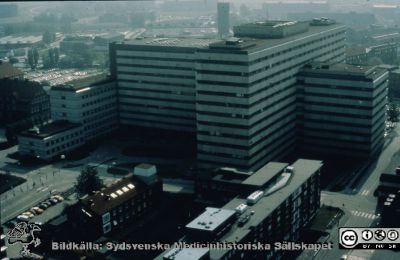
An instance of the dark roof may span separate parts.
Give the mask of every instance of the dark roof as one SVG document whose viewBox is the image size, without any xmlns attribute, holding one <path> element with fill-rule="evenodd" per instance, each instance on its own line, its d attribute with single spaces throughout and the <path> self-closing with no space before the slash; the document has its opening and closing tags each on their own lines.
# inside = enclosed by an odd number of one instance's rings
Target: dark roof
<svg viewBox="0 0 400 260">
<path fill-rule="evenodd" d="M 109 82 L 113 81 L 111 80 L 114 80 L 105 73 L 101 73 L 103 74 L 99 74 L 83 78 L 70 81 L 60 85 L 53 86 L 51 90 L 57 90 L 74 91 L 88 87 L 90 87 L 102 84 Z"/>
<path fill-rule="evenodd" d="M 14 79 L 0 79 L 0 96 L 8 96 L 13 95 L 17 100 L 24 101 L 28 101 L 32 99 L 39 93 L 44 93 L 45 92 L 40 83 L 26 80 Z"/>
<path fill-rule="evenodd" d="M 75 123 L 71 123 L 67 121 L 55 121 L 35 129 L 31 129 L 20 133 L 20 136 L 27 137 L 35 138 L 39 139 L 43 139 L 52 135 L 54 135 L 61 132 L 81 126 L 81 124 Z"/>
<path fill-rule="evenodd" d="M 4 79 L 21 76 L 23 75 L 23 72 L 16 68 L 11 64 L 7 62 L 0 61 L 0 79 Z"/>
<path fill-rule="evenodd" d="M 127 201 L 139 194 L 145 189 L 145 184 L 136 179 L 130 175 L 103 189 L 90 196 L 83 198 L 82 202 L 87 208 L 91 212 L 96 214 L 101 215 L 105 213 Z"/>
</svg>

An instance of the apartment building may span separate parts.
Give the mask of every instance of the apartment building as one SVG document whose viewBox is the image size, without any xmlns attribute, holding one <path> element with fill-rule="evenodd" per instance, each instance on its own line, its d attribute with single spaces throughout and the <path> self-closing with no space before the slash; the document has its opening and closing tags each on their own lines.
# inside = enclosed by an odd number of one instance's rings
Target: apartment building
<svg viewBox="0 0 400 260">
<path fill-rule="evenodd" d="M 271 21 L 234 27 L 235 36 L 241 37 L 218 41 L 185 39 L 143 39 L 111 45 L 111 70 L 117 81 L 121 124 L 144 126 L 196 132 L 198 144 L 197 156 L 200 168 L 211 168 L 226 166 L 233 167 L 246 171 L 257 170 L 267 162 L 283 158 L 292 152 L 295 143 L 296 129 L 296 75 L 301 67 L 311 61 L 344 61 L 345 27 L 325 19 L 317 19 L 310 22 L 293 22 Z"/>
<path fill-rule="evenodd" d="M 289 166 L 282 172 L 276 173 L 274 180 L 244 196 L 240 195 L 230 201 L 221 208 L 208 207 L 205 211 L 186 225 L 186 235 L 179 241 L 188 243 L 205 242 L 221 242 L 252 243 L 256 242 L 265 243 L 272 243 L 278 241 L 298 241 L 302 230 L 308 225 L 315 215 L 320 205 L 320 188 L 319 184 L 320 172 L 322 161 L 299 159 L 293 164 Z M 281 259 L 285 251 L 275 250 L 272 246 L 271 250 L 243 250 L 207 248 L 203 252 L 197 248 L 175 248 L 165 252 L 156 257 L 157 260 L 178 259 L 196 260 L 201 259 Z M 172 258 L 178 255 L 186 256 L 186 258 Z"/>
<path fill-rule="evenodd" d="M 103 74 L 94 76 L 69 82 L 65 85 L 58 85 L 51 88 L 50 93 L 52 120 L 56 121 L 61 120 L 66 120 L 73 123 L 79 123 L 83 125 L 86 142 L 104 135 L 114 130 L 118 127 L 117 101 L 117 91 L 115 83 L 112 79 Z"/>
<path fill-rule="evenodd" d="M 300 124 L 302 131 L 299 136 L 303 138 L 303 149 L 308 152 L 312 152 L 320 154 L 341 155 L 346 155 L 354 157 L 370 157 L 380 152 L 384 142 L 384 132 L 386 115 L 388 72 L 384 69 L 372 66 L 357 66 L 345 64 L 332 64 L 314 63 L 304 67 L 298 75 L 298 105 L 301 119 Z"/>
<path fill-rule="evenodd" d="M 144 180 L 142 176 L 134 174 L 123 178 L 117 182 L 91 195 L 83 197 L 71 212 L 73 214 L 72 219 L 80 219 L 74 225 L 81 228 L 84 232 L 93 237 L 96 237 L 116 231 L 120 230 L 130 225 L 136 220 L 152 209 L 160 201 L 162 193 L 162 181 L 157 176 L 154 171 L 149 171 Z M 151 166 L 147 165 L 139 165 L 142 171 L 151 170 Z"/>
</svg>

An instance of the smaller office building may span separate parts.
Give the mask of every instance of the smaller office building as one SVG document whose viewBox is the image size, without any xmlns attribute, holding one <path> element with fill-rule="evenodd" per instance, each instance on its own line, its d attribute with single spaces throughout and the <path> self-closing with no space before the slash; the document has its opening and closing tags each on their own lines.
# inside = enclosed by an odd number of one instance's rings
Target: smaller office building
<svg viewBox="0 0 400 260">
<path fill-rule="evenodd" d="M 52 120 L 66 120 L 70 122 L 83 124 L 86 140 L 89 141 L 109 133 L 118 127 L 116 84 L 112 79 L 103 74 L 90 77 L 69 82 L 66 84 L 52 87 L 50 91 L 50 97 L 52 116 Z"/>
<path fill-rule="evenodd" d="M 19 144 L 19 151 L 20 155 L 32 157 L 44 160 L 52 160 L 62 155 L 66 155 L 72 151 L 85 143 L 85 140 L 83 128 L 81 124 L 73 123 L 66 121 L 56 121 L 44 125 L 40 127 L 35 127 L 29 130 L 20 133 L 18 138 Z"/>
</svg>

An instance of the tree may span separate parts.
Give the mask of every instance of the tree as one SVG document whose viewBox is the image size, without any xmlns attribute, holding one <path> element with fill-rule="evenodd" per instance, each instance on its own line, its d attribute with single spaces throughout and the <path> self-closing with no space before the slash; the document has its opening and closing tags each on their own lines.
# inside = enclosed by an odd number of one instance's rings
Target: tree
<svg viewBox="0 0 400 260">
<path fill-rule="evenodd" d="M 29 49 L 27 54 L 28 58 L 28 63 L 33 71 L 34 67 L 35 69 L 34 55 L 32 49 Z"/>
<path fill-rule="evenodd" d="M 48 32 L 50 31 L 45 31 L 43 35 L 42 39 L 44 43 L 49 44 L 53 42 L 54 42 L 55 38 L 55 34 L 53 33 Z"/>
<path fill-rule="evenodd" d="M 390 103 L 388 106 L 387 113 L 387 117 L 389 121 L 394 122 L 399 122 L 400 111 L 397 105 L 393 103 Z"/>
<path fill-rule="evenodd" d="M 98 177 L 97 173 L 98 174 L 97 170 L 93 167 L 87 166 L 81 172 L 77 179 L 77 181 L 75 185 L 75 189 L 78 196 L 81 197 L 87 194 L 91 194 L 96 191 L 100 190 L 103 186 L 102 180 Z"/>
<path fill-rule="evenodd" d="M 58 64 L 60 55 L 59 50 L 59 48 L 54 48 L 54 58 L 55 64 Z"/>
<path fill-rule="evenodd" d="M 33 52 L 33 60 L 35 68 L 37 67 L 39 58 L 39 53 L 36 47 L 35 49 L 34 47 Z"/>
</svg>

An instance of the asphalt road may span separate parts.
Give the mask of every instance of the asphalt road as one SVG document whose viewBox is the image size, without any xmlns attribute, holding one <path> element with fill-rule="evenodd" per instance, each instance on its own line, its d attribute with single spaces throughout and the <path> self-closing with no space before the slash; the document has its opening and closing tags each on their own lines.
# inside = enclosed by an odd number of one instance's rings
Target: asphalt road
<svg viewBox="0 0 400 260">
<path fill-rule="evenodd" d="M 322 250 L 315 254 L 310 255 L 310 252 L 304 252 L 298 259 L 318 259 L 322 260 L 331 259 L 340 259 L 342 255 L 350 255 L 355 257 L 355 259 L 372 259 L 377 260 L 383 259 L 387 260 L 392 259 L 400 259 L 400 254 L 389 250 L 344 250 L 338 248 L 338 227 L 368 227 L 372 225 L 374 221 L 379 219 L 378 212 L 376 212 L 377 198 L 373 194 L 379 183 L 380 174 L 386 171 L 393 171 L 400 162 L 397 157 L 399 157 L 400 141 L 400 128 L 398 125 L 391 134 L 391 138 L 379 157 L 376 162 L 363 173 L 364 177 L 359 181 L 354 189 L 347 187 L 344 192 L 331 192 L 323 191 L 321 194 L 321 204 L 328 205 L 340 208 L 346 213 L 341 219 L 336 227 L 332 228 L 327 241 L 333 242 L 334 246 L 333 250 Z"/>
</svg>

